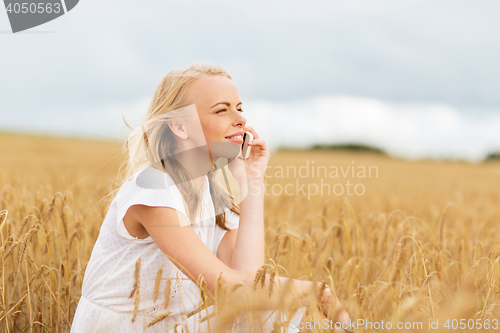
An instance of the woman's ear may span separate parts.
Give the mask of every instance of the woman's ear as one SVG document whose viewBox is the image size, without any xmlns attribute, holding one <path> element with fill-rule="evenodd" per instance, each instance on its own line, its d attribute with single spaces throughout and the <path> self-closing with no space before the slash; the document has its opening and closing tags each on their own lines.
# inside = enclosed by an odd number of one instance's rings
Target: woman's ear
<svg viewBox="0 0 500 333">
<path fill-rule="evenodd" d="M 177 122 L 172 122 L 174 123 L 169 123 L 168 125 L 173 133 L 178 137 L 182 139 L 187 139 L 188 137 L 186 127 L 183 123 Z"/>
</svg>

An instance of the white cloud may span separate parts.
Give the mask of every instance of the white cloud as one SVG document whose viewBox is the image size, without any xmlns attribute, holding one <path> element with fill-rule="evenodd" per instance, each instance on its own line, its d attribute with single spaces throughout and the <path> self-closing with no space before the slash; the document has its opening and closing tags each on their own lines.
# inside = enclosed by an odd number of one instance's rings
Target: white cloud
<svg viewBox="0 0 500 333">
<path fill-rule="evenodd" d="M 500 150 L 500 113 L 490 112 L 475 114 L 470 112 L 466 113 L 444 104 L 408 102 L 400 103 L 342 95 L 323 95 L 315 98 L 286 103 L 261 100 L 250 101 L 244 100 L 244 114 L 248 125 L 252 126 L 267 143 L 272 150 L 284 145 L 289 146 L 306 147 L 316 143 L 362 143 L 379 147 L 394 155 L 409 158 L 457 158 L 480 162 L 489 152 Z M 48 133 L 87 136 L 104 139 L 125 140 L 130 131 L 123 122 L 122 113 L 131 127 L 139 126 L 150 102 L 150 96 L 144 96 L 131 103 L 113 103 L 90 108 L 80 107 L 79 111 L 61 117 L 25 120 L 22 127 L 16 127 L 15 119 L 10 119 L 4 114 L 0 114 L 0 123 L 10 125 L 14 128 Z"/>
<path fill-rule="evenodd" d="M 418 103 L 413 102 L 397 103 L 357 97 L 332 95 L 319 97 L 294 103 L 285 104 L 266 101 L 247 102 L 245 106 L 247 120 L 268 142 L 269 146 L 275 148 L 282 145 L 305 147 L 314 143 L 336 143 L 355 142 L 368 144 L 380 147 L 395 155 L 410 158 L 432 157 L 437 158 L 463 158 L 477 162 L 493 149 L 500 149 L 500 114 L 488 113 L 480 117 L 465 113 L 444 104 Z"/>
</svg>

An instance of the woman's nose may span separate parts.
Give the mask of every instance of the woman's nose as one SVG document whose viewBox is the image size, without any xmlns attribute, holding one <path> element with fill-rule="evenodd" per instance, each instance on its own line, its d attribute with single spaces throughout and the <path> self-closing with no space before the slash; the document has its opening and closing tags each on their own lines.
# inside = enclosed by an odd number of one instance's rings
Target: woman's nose
<svg viewBox="0 0 500 333">
<path fill-rule="evenodd" d="M 236 111 L 235 120 L 235 125 L 238 126 L 238 125 L 245 126 L 246 122 L 246 118 L 244 117 L 243 116 L 240 111 Z"/>
</svg>

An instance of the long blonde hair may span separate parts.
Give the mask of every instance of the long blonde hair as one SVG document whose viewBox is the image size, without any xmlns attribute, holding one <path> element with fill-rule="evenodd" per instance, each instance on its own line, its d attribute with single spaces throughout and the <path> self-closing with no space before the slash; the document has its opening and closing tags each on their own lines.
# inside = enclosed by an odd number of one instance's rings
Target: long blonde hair
<svg viewBox="0 0 500 333">
<path fill-rule="evenodd" d="M 193 81 L 205 75 L 218 75 L 233 79 L 223 68 L 213 64 L 201 63 L 196 63 L 186 68 L 168 72 L 157 87 L 143 122 L 135 131 L 142 134 L 129 137 L 122 147 L 122 152 L 131 157 L 138 151 L 149 151 L 147 155 L 142 156 L 145 165 L 151 165 L 156 169 L 167 173 L 178 187 L 184 201 L 189 220 L 194 221 L 200 209 L 201 203 L 201 194 L 190 179 L 188 172 L 183 168 L 174 155 L 175 141 L 171 130 L 168 124 L 172 121 L 182 118 L 183 110 L 187 105 L 188 89 Z M 230 230 L 226 227 L 224 208 L 228 208 L 236 214 L 240 213 L 239 206 L 235 203 L 234 198 L 218 181 L 216 171 L 208 174 L 211 195 L 216 215 L 216 224 L 224 230 Z M 138 167 L 130 157 L 121 166 L 117 183 L 122 184 L 134 174 Z M 152 121 L 160 117 L 162 121 Z M 147 128 L 144 128 L 144 124 L 148 124 Z M 131 128 L 124 119 L 126 125 Z"/>
</svg>

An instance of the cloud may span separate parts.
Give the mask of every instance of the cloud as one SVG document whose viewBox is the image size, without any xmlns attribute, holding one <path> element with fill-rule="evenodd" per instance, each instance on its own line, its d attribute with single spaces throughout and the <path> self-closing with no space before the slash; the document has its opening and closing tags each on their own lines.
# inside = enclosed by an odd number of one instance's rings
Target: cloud
<svg viewBox="0 0 500 333">
<path fill-rule="evenodd" d="M 492 112 L 485 112 L 477 114 L 462 111 L 442 103 L 402 102 L 389 102 L 376 99 L 342 95 L 323 95 L 309 99 L 287 102 L 279 102 L 264 100 L 244 100 L 244 114 L 248 125 L 254 127 L 261 137 L 265 139 L 270 149 L 274 150 L 281 146 L 307 147 L 317 143 L 362 143 L 380 147 L 394 155 L 409 158 L 457 158 L 480 162 L 489 152 L 500 150 L 500 113 Z M 18 128 L 15 116 L 9 117 L 5 114 L 0 114 L 0 122 L 10 128 L 63 135 L 75 135 L 124 141 L 131 130 L 127 128 L 122 119 L 122 114 L 130 125 L 134 128 L 140 124 L 150 103 L 148 95 L 129 103 L 113 103 L 90 108 L 79 107 L 78 111 L 65 116 L 37 118 L 25 120 L 22 126 Z"/>
<path fill-rule="evenodd" d="M 275 148 L 282 145 L 304 147 L 317 143 L 336 143 L 359 142 L 380 147 L 395 155 L 410 158 L 461 158 L 479 162 L 491 150 L 500 149 L 500 113 L 486 113 L 480 116 L 471 115 L 444 104 L 409 102 L 385 102 L 380 100 L 340 95 L 329 95 L 293 103 L 275 103 L 267 101 L 258 101 L 246 103 L 245 107 L 247 120 L 268 142 L 270 147 Z"/>
</svg>

